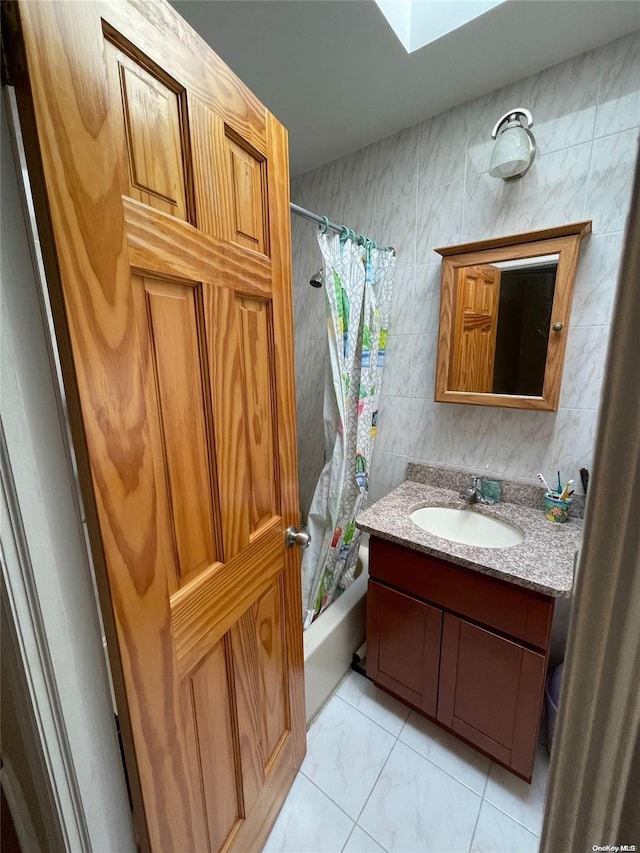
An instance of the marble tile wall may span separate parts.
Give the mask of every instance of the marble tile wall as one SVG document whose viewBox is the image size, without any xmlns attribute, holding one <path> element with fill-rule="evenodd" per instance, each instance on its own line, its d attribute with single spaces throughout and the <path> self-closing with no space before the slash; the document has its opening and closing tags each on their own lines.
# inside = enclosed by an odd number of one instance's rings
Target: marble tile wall
<svg viewBox="0 0 640 853">
<path fill-rule="evenodd" d="M 416 460 L 532 481 L 541 468 L 551 474 L 559 467 L 578 482 L 578 468 L 590 467 L 615 289 L 640 128 L 640 30 L 464 104 L 293 180 L 291 200 L 398 249 L 398 268 L 372 480 L 372 496 L 375 500 L 404 478 L 407 461 Z M 562 224 L 585 218 L 593 219 L 593 235 L 583 243 L 572 310 L 560 410 L 556 414 L 433 403 L 433 394 L 439 306 L 439 259 L 433 247 Z M 322 462 L 322 392 L 326 352 L 323 292 L 308 287 L 309 276 L 321 265 L 314 226 L 294 215 L 292 219 L 299 451 L 302 511 L 305 515 Z M 488 176 L 492 125 L 507 109 L 522 105 L 532 110 L 538 151 L 533 167 L 521 181 L 507 184 Z"/>
</svg>

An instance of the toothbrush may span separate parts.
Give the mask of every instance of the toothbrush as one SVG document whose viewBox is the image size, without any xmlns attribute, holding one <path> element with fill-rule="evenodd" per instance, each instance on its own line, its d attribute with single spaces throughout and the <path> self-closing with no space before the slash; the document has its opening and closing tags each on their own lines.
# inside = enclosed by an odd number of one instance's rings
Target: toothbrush
<svg viewBox="0 0 640 853">
<path fill-rule="evenodd" d="M 570 489 L 574 482 L 573 478 L 572 480 L 571 478 L 565 485 L 560 496 L 560 500 L 564 500 L 568 497 L 568 493 Z"/>
<path fill-rule="evenodd" d="M 553 490 L 551 490 L 546 480 L 542 474 L 543 473 L 538 473 L 537 477 L 544 485 L 549 493 L 550 494 L 554 494 Z"/>
<path fill-rule="evenodd" d="M 557 492 L 559 495 L 562 491 L 562 483 L 561 479 L 560 470 L 558 470 L 557 473 L 557 480 L 558 484 L 557 488 Z"/>
</svg>

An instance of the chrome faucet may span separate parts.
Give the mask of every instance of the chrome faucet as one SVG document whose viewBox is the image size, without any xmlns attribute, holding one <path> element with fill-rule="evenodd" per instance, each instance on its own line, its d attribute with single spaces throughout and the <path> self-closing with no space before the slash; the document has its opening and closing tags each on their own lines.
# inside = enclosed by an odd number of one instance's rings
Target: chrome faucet
<svg viewBox="0 0 640 853">
<path fill-rule="evenodd" d="M 488 505 L 494 504 L 497 502 L 492 498 L 488 498 L 482 495 L 481 489 L 482 485 L 482 478 L 473 476 L 469 487 L 460 493 L 460 498 L 471 504 L 478 503 Z"/>
</svg>

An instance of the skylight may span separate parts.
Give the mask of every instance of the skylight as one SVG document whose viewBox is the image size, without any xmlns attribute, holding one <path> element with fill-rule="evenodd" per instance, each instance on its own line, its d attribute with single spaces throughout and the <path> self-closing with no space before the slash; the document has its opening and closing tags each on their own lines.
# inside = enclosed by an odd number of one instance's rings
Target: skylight
<svg viewBox="0 0 640 853">
<path fill-rule="evenodd" d="M 407 52 L 411 53 L 436 40 L 501 4 L 504 0 L 376 0 L 377 4 Z"/>
</svg>

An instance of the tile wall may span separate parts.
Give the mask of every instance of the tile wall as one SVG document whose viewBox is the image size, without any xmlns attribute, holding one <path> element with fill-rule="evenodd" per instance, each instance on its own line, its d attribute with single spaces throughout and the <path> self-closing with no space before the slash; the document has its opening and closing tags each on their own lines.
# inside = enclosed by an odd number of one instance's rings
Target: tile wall
<svg viewBox="0 0 640 853">
<path fill-rule="evenodd" d="M 398 268 L 372 478 L 373 500 L 404 479 L 407 460 L 419 460 L 532 481 L 540 469 L 553 473 L 558 467 L 577 480 L 580 466 L 590 467 L 616 281 L 640 127 L 640 30 L 455 108 L 292 180 L 292 201 L 397 248 Z M 586 218 L 593 219 L 593 235 L 583 243 L 572 310 L 560 411 L 547 413 L 433 403 L 438 321 L 440 266 L 433 247 L 553 226 Z M 308 287 L 309 276 L 321 265 L 313 224 L 293 216 L 293 259 L 299 455 L 302 512 L 305 516 L 323 460 L 322 394 L 326 356 L 326 326 L 323 291 Z M 508 184 L 488 176 L 492 125 L 507 109 L 522 105 L 532 110 L 538 151 L 534 165 L 522 180 Z"/>
</svg>

